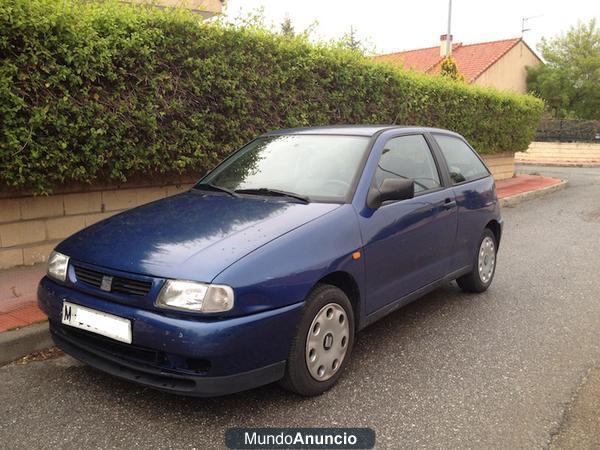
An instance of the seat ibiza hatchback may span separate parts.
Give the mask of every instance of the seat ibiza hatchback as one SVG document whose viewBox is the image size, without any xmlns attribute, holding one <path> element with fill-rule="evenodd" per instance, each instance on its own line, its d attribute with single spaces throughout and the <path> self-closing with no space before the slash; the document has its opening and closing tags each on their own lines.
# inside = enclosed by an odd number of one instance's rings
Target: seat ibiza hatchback
<svg viewBox="0 0 600 450">
<path fill-rule="evenodd" d="M 339 126 L 276 131 L 261 136 L 231 155 L 187 192 L 131 209 L 84 229 L 59 244 L 49 259 L 47 275 L 38 286 L 39 305 L 48 316 L 50 329 L 57 346 L 87 364 L 127 380 L 174 393 L 203 396 L 231 393 L 280 380 L 284 387 L 303 395 L 319 395 L 337 382 L 350 358 L 356 332 L 392 311 L 454 279 L 465 292 L 482 292 L 491 285 L 503 225 L 492 176 L 476 153 L 460 135 L 440 129 L 389 126 Z"/>
</svg>

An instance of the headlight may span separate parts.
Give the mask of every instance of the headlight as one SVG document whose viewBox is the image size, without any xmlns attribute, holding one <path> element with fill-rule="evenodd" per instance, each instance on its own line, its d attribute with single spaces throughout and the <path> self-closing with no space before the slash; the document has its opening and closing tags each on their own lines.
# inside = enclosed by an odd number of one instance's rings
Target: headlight
<svg viewBox="0 0 600 450">
<path fill-rule="evenodd" d="M 69 257 L 56 251 L 52 251 L 48 259 L 47 268 L 47 273 L 50 277 L 55 279 L 59 281 L 65 281 L 67 276 L 67 272 L 69 260 Z"/>
<path fill-rule="evenodd" d="M 160 292 L 155 305 L 161 307 L 182 310 L 187 310 L 210 313 L 215 312 L 224 312 L 232 309 L 234 304 L 234 293 L 231 287 L 223 285 L 207 284 L 189 281 L 167 280 Z"/>
</svg>

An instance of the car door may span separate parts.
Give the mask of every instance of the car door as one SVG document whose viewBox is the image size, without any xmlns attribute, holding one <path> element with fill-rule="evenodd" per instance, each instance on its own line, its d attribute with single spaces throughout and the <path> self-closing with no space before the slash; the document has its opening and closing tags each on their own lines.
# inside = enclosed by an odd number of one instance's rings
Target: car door
<svg viewBox="0 0 600 450">
<path fill-rule="evenodd" d="M 458 225 L 454 254 L 451 264 L 451 271 L 456 271 L 470 266 L 482 233 L 487 223 L 496 216 L 497 201 L 494 188 L 494 181 L 489 171 L 474 150 L 461 138 L 456 135 L 434 133 L 433 136 L 447 165 L 453 192 L 457 203 Z"/>
<path fill-rule="evenodd" d="M 358 214 L 364 244 L 367 296 L 367 313 L 371 313 L 445 276 L 448 270 L 457 228 L 456 205 L 452 190 L 446 187 L 438 163 L 424 134 L 394 136 L 386 141 L 377 156 L 378 162 L 372 174 L 372 186 L 379 187 L 386 178 L 409 178 L 415 181 L 415 198 L 400 201 L 386 202 L 376 209 L 366 209 L 364 214 Z"/>
</svg>

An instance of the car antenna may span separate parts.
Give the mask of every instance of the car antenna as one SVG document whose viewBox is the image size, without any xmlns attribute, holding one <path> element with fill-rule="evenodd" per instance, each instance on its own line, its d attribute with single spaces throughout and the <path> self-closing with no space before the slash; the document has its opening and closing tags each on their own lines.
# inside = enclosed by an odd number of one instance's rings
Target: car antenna
<svg viewBox="0 0 600 450">
<path fill-rule="evenodd" d="M 396 116 L 392 124 L 392 125 L 396 125 L 398 123 L 396 123 L 400 115 L 401 111 L 399 111 Z"/>
</svg>

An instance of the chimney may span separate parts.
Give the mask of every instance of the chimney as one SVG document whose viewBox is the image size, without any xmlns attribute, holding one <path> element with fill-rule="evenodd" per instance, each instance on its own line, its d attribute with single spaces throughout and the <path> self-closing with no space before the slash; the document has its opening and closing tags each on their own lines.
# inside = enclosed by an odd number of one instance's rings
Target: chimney
<svg viewBox="0 0 600 450">
<path fill-rule="evenodd" d="M 452 51 L 452 35 L 450 35 L 444 34 L 440 36 L 440 55 L 441 57 L 445 57 L 451 55 Z M 449 42 L 449 48 L 448 45 L 448 40 Z"/>
</svg>

